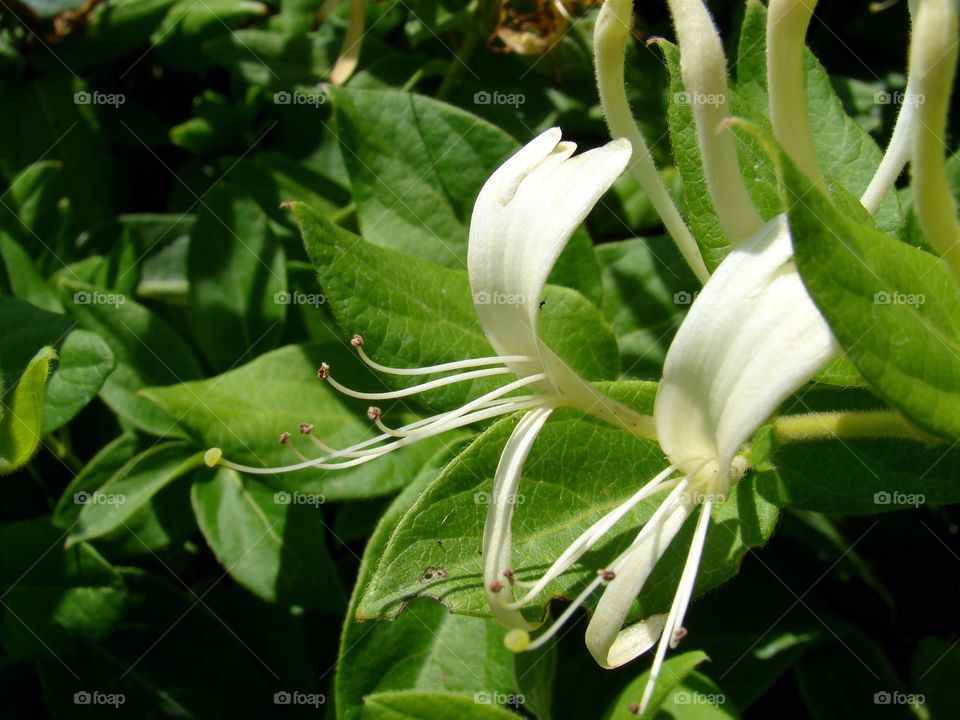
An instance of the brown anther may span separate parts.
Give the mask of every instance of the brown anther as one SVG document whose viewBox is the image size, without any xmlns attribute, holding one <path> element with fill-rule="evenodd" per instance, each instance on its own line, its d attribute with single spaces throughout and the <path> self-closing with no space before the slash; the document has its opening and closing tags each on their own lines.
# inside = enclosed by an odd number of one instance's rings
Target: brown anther
<svg viewBox="0 0 960 720">
<path fill-rule="evenodd" d="M 329 376 L 330 367 L 327 363 L 323 362 L 317 371 L 317 377 L 323 380 L 327 379 Z"/>
<path fill-rule="evenodd" d="M 607 569 L 601 569 L 597 571 L 597 575 L 605 582 L 610 582 L 616 578 L 616 574 L 614 571 Z"/>
<path fill-rule="evenodd" d="M 510 568 L 506 568 L 503 572 L 504 577 L 507 579 L 510 585 L 514 585 L 515 581 L 514 574 L 513 570 Z"/>
<path fill-rule="evenodd" d="M 352 338 L 350 342 L 351 345 L 356 348 L 363 346 L 364 342 L 363 337 L 356 333 Z"/>
<path fill-rule="evenodd" d="M 291 437 L 291 433 L 285 431 L 278 436 L 278 440 L 279 444 L 286 444 Z"/>
<path fill-rule="evenodd" d="M 683 627 L 679 627 L 673 634 L 672 639 L 673 643 L 677 643 L 686 637 L 688 633 L 687 629 Z"/>
<path fill-rule="evenodd" d="M 314 424 L 304 423 L 300 423 L 298 426 L 298 430 L 300 434 L 307 435 L 311 433 L 314 428 Z"/>
<path fill-rule="evenodd" d="M 378 407 L 374 406 L 370 406 L 367 411 L 367 416 L 369 420 L 375 422 L 382 417 L 382 410 Z"/>
<path fill-rule="evenodd" d="M 628 709 L 631 714 L 638 715 L 640 714 L 640 705 L 637 703 L 631 703 L 628 707 Z"/>
<path fill-rule="evenodd" d="M 499 593 L 503 588 L 503 584 L 499 580 L 495 580 L 490 583 L 489 588 L 493 593 Z"/>
</svg>

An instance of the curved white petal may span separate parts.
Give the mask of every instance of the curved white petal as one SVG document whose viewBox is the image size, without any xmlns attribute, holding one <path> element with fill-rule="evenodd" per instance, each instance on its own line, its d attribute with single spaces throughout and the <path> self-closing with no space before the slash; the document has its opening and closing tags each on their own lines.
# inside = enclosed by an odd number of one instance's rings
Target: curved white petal
<svg viewBox="0 0 960 720">
<path fill-rule="evenodd" d="M 572 234 L 602 196 L 625 169 L 631 154 L 629 141 L 620 139 L 571 158 L 575 144 L 561 141 L 561 130 L 554 128 L 541 134 L 498 168 L 481 190 L 473 211 L 468 245 L 468 272 L 479 320 L 497 353 L 501 355 L 538 355 L 537 328 L 539 305 L 549 273 Z"/>
<path fill-rule="evenodd" d="M 637 657 L 656 643 L 667 619 L 665 615 L 656 615 L 623 628 L 623 624 L 634 601 L 656 565 L 696 505 L 690 502 L 678 501 L 687 484 L 681 483 L 671 493 L 641 530 L 634 542 L 611 566 L 617 576 L 606 588 L 586 629 L 585 643 L 598 664 L 606 668 L 617 667 Z"/>
<path fill-rule="evenodd" d="M 688 473 L 694 464 L 717 460 L 724 482 L 737 450 L 793 391 L 805 383 L 840 350 L 830 331 L 805 289 L 792 261 L 792 246 L 786 217 L 781 215 L 768 222 L 757 235 L 733 250 L 718 268 L 693 304 L 669 350 L 655 404 L 656 431 L 662 448 L 673 463 Z"/>
<path fill-rule="evenodd" d="M 529 630 L 537 627 L 526 621 L 518 610 L 505 607 L 513 598 L 512 588 L 503 573 L 505 569 L 512 568 L 512 520 L 518 486 L 524 463 L 537 436 L 551 413 L 552 409 L 536 409 L 524 415 L 514 429 L 504 448 L 497 467 L 485 525 L 482 550 L 484 566 L 483 579 L 489 607 L 494 618 L 506 627 Z M 495 583 L 501 587 L 494 591 Z"/>
</svg>

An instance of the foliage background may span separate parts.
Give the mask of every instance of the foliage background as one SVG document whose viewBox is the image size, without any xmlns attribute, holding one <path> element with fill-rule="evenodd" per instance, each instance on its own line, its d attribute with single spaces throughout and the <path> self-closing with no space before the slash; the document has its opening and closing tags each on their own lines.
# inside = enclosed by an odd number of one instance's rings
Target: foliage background
<svg viewBox="0 0 960 720">
<path fill-rule="evenodd" d="M 643 671 L 645 659 L 613 673 L 595 668 L 575 627 L 546 658 L 514 658 L 502 651 L 497 629 L 481 620 L 449 616 L 439 604 L 419 599 L 393 625 L 363 625 L 340 638 L 366 543 L 396 495 L 422 487 L 467 439 L 454 436 L 342 476 L 290 477 L 267 483 L 199 467 L 199 451 L 215 443 L 245 460 L 284 461 L 275 430 L 314 421 L 336 445 L 366 433 L 362 405 L 335 400 L 311 378 L 319 358 L 352 363 L 326 303 L 278 302 L 278 293 L 317 299 L 322 291 L 285 201 L 298 200 L 370 241 L 459 268 L 471 202 L 484 176 L 520 142 L 557 123 L 584 148 L 607 140 L 592 78 L 590 37 L 595 8 L 573 7 L 579 21 L 544 51 L 524 56 L 488 39 L 497 21 L 495 4 L 412 0 L 366 2 L 366 30 L 359 70 L 344 89 L 318 91 L 340 49 L 348 18 L 345 4 L 320 23 L 318 0 L 124 0 L 82 4 L 69 0 L 1 1 L 0 18 L 0 263 L 0 359 L 8 391 L 40 347 L 54 344 L 62 357 L 48 391 L 43 444 L 31 463 L 1 480 L 0 505 L 0 695 L 5 717 L 255 717 L 260 716 L 409 717 L 390 693 L 415 690 L 419 717 L 509 717 L 473 700 L 476 693 L 524 694 L 523 712 L 543 718 L 584 718 L 619 712 L 617 695 Z M 930 717 L 960 717 L 951 681 L 960 671 L 960 543 L 955 509 L 929 505 L 875 517 L 786 510 L 770 543 L 746 556 L 739 577 L 693 605 L 690 636 L 711 658 L 690 681 L 704 693 L 719 688 L 729 700 L 719 708 L 674 707 L 676 717 L 788 717 L 911 716 L 911 708 L 873 705 L 875 691 L 924 692 Z M 613 325 L 628 378 L 654 378 L 681 313 L 671 296 L 693 287 L 667 241 L 623 241 L 660 235 L 657 219 L 632 181 L 624 178 L 587 222 L 598 264 L 591 297 Z M 874 15 L 861 3 L 823 3 L 809 39 L 849 113 L 882 144 L 889 132 L 893 107 L 875 103 L 874 92 L 902 88 L 907 26 L 905 6 Z M 666 127 L 667 77 L 659 53 L 636 45 L 628 78 L 635 112 L 679 198 Z M 638 3 L 638 36 L 672 35 L 661 3 Z M 743 3 L 709 3 L 733 48 Z M 84 692 L 124 693 L 120 709 L 76 705 L 74 694 Z M 81 506 L 73 496 L 98 489 L 127 498 L 123 505 Z M 275 692 L 323 695 L 321 707 L 275 705 Z M 276 492 L 322 494 L 322 505 L 278 504 Z M 409 100 L 409 93 L 443 99 L 471 116 Z M 523 98 L 519 105 L 476 102 L 483 92 Z M 277 92 L 310 101 L 282 104 Z"/>
</svg>

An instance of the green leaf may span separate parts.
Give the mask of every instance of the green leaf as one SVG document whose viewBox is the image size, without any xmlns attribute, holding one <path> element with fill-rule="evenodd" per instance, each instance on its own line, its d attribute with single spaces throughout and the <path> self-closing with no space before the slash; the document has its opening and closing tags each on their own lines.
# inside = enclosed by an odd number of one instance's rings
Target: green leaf
<svg viewBox="0 0 960 720">
<path fill-rule="evenodd" d="M 298 86 L 311 87 L 325 80 L 339 50 L 339 41 L 329 32 L 309 32 L 307 28 L 302 31 L 291 33 L 257 29 L 240 29 L 217 37 L 204 44 L 204 52 L 247 84 L 279 91 L 291 91 Z M 289 3 L 285 2 L 281 5 L 285 9 Z M 317 8 L 312 8 L 314 16 Z"/>
<path fill-rule="evenodd" d="M 46 435 L 64 426 L 97 395 L 114 366 L 114 357 L 109 347 L 97 334 L 79 329 L 69 333 L 59 350 L 60 360 L 47 388 L 42 434 Z"/>
<path fill-rule="evenodd" d="M 83 490 L 75 491 L 72 501 L 83 506 L 79 513 L 67 539 L 68 546 L 79 542 L 96 538 L 122 527 L 129 518 L 148 504 L 157 493 L 186 473 L 200 466 L 202 462 L 202 454 L 194 451 L 188 444 L 181 442 L 160 443 L 135 457 L 118 470 L 114 475 L 93 492 Z"/>
<path fill-rule="evenodd" d="M 489 614 L 482 586 L 481 544 L 492 479 L 504 445 L 516 422 L 512 417 L 493 425 L 452 462 L 399 521 L 375 574 L 362 597 L 357 613 L 360 618 L 395 617 L 409 597 L 439 597 L 455 612 L 480 616 Z M 524 580 L 551 564 L 571 542 L 591 524 L 633 494 L 640 483 L 663 470 L 665 462 L 658 446 L 573 411 L 559 410 L 541 432 L 524 468 L 513 531 L 514 571 Z M 698 594 L 732 577 L 748 547 L 762 544 L 772 532 L 778 510 L 755 494 L 753 475 L 739 485 L 725 503 L 716 507 L 697 583 Z M 592 553 L 556 582 L 537 607 L 528 608 L 531 618 L 543 618 L 542 608 L 554 597 L 572 597 L 627 544 L 658 505 L 658 498 L 639 505 Z M 694 526 L 689 522 L 657 567 L 640 596 L 640 611 L 646 615 L 664 611 L 671 601 Z M 652 383 L 623 382 L 600 385 L 602 390 L 641 411 L 650 411 L 655 387 Z"/>
<path fill-rule="evenodd" d="M 778 472 L 765 475 L 757 489 L 775 505 L 834 514 L 872 514 L 912 508 L 926 504 L 950 504 L 960 502 L 960 487 L 956 481 L 956 468 L 960 466 L 960 449 L 923 445 L 914 441 L 890 439 L 822 441 L 784 445 L 776 449 L 773 459 Z"/>
<path fill-rule="evenodd" d="M 189 499 L 189 484 L 180 478 L 162 487 L 111 531 L 97 537 L 97 546 L 109 557 L 135 557 L 158 552 L 190 536 L 197 529 Z M 118 478 L 122 479 L 124 468 L 132 466 L 135 458 L 142 453 L 152 450 L 154 441 L 128 432 L 105 445 L 71 482 L 63 492 L 54 511 L 52 522 L 62 530 L 72 531 L 80 520 L 81 511 L 88 506 L 76 500 L 84 497 L 89 498 L 98 493 L 101 498 L 111 493 L 110 489 L 102 490 L 107 483 L 116 484 Z"/>
<path fill-rule="evenodd" d="M 15 296 L 40 308 L 55 313 L 62 313 L 63 307 L 53 290 L 48 286 L 33 260 L 20 244 L 9 234 L 0 229 L 0 257 L 5 265 L 12 292 Z"/>
<path fill-rule="evenodd" d="M 156 53 L 167 64 L 193 73 L 208 64 L 201 49 L 204 43 L 220 35 L 229 34 L 240 23 L 268 14 L 269 9 L 266 5 L 250 0 L 207 0 L 197 4 L 190 0 L 180 0 L 165 16 L 161 24 L 153 32 L 150 39 Z"/>
<path fill-rule="evenodd" d="M 603 299 L 601 310 L 617 336 L 624 376 L 638 379 L 655 379 L 660 377 L 664 360 L 672 338 L 700 285 L 668 237 L 642 238 L 600 245 L 597 249 L 597 257 L 603 268 Z"/>
<path fill-rule="evenodd" d="M 492 350 L 477 321 L 466 272 L 446 268 L 389 249 L 377 247 L 336 226 L 305 205 L 295 203 L 290 206 L 297 217 L 309 255 L 318 270 L 319 279 L 334 314 L 346 334 L 361 333 L 368 353 L 388 365 L 417 367 L 466 358 L 491 356 Z M 580 295 L 567 288 L 548 286 L 541 316 L 541 334 L 549 346 L 587 379 L 611 379 L 618 376 L 616 341 L 597 310 Z M 438 410 L 461 406 L 466 398 L 500 384 L 482 381 L 452 385 L 421 396 L 422 403 Z M 384 379 L 397 387 L 411 386 L 423 380 L 393 377 Z"/>
<path fill-rule="evenodd" d="M 285 313 L 286 275 L 284 253 L 270 229 L 267 217 L 248 195 L 222 184 L 205 199 L 192 231 L 188 257 L 190 291 L 187 315 L 195 338 L 212 365 L 222 371 L 234 366 L 252 353 L 272 349 L 280 339 Z"/>
<path fill-rule="evenodd" d="M 549 684 L 552 672 L 545 679 L 526 675 L 523 663 L 532 662 L 538 668 L 550 667 L 541 653 L 514 656 L 503 645 L 505 629 L 492 620 L 453 615 L 441 604 L 428 600 L 416 600 L 395 621 L 372 624 L 352 622 L 362 590 L 378 565 L 395 524 L 437 473 L 437 469 L 451 454 L 448 449 L 440 452 L 411 482 L 382 516 L 366 547 L 342 634 L 336 680 L 337 720 L 357 720 L 365 716 L 363 698 L 373 693 L 404 690 L 457 692 L 472 697 L 477 692 L 502 704 L 523 694 L 523 706 L 540 717 L 550 717 L 533 709 L 539 698 L 535 695 L 543 683 Z"/>
<path fill-rule="evenodd" d="M 876 393 L 903 412 L 913 423 L 932 433 L 952 438 L 960 437 L 960 293 L 950 273 L 938 257 L 898 241 L 853 220 L 829 201 L 782 152 L 771 146 L 783 177 L 797 265 L 809 292 L 849 358 Z"/>
<path fill-rule="evenodd" d="M 449 693 L 435 692 L 401 691 L 379 693 L 368 696 L 364 702 L 364 717 L 373 720 L 434 720 L 440 717 L 454 717 L 464 720 L 516 720 L 517 714 L 484 703 L 482 698 L 476 700 Z"/>
<path fill-rule="evenodd" d="M 119 574 L 88 544 L 80 544 L 68 550 L 62 548 L 65 533 L 53 527 L 44 519 L 0 524 L 0 546 L 9 550 L 0 554 L 0 588 L 4 603 L 0 607 L 0 643 L 9 656 L 21 658 L 49 656 L 50 652 L 61 652 L 78 640 L 97 641 L 110 634 L 121 618 L 127 599 L 125 584 Z"/>
<path fill-rule="evenodd" d="M 75 330 L 70 320 L 62 315 L 43 311 L 32 305 L 9 297 L 0 296 L 0 335 L 6 340 L 0 347 L 0 366 L 8 378 L 13 379 L 23 371 L 31 355 L 44 346 L 52 346 L 58 349 L 60 359 L 47 387 L 42 432 L 42 437 L 63 426 L 97 395 L 114 365 L 114 358 L 110 349 L 98 335 L 82 330 Z"/>
<path fill-rule="evenodd" d="M 651 718 L 658 714 L 658 710 L 674 693 L 684 680 L 700 665 L 709 659 L 706 654 L 700 651 L 692 651 L 670 656 L 665 661 L 655 686 L 649 707 L 642 717 Z M 603 716 L 603 720 L 633 720 L 639 716 L 630 709 L 637 704 L 642 696 L 650 675 L 648 670 L 631 682 L 620 694 Z"/>
<path fill-rule="evenodd" d="M 500 129 L 475 115 L 423 96 L 392 90 L 358 90 L 337 87 L 331 95 L 357 210 L 362 237 L 368 242 L 453 268 L 465 268 L 469 219 L 479 190 L 497 167 L 520 147 L 516 141 Z M 589 237 L 581 231 L 575 235 L 558 264 L 558 272 L 551 281 L 576 287 L 593 299 L 599 288 L 599 269 L 592 255 Z M 381 132 L 384 127 L 392 128 L 389 134 Z"/>
<path fill-rule="evenodd" d="M 150 433 L 163 436 L 176 433 L 176 422 L 138 394 L 146 386 L 183 382 L 201 376 L 200 368 L 191 350 L 169 326 L 146 307 L 121 294 L 108 292 L 94 286 L 60 279 L 61 297 L 72 316 L 81 327 L 97 333 L 106 343 L 114 355 L 116 366 L 105 382 L 100 394 L 105 403 L 122 418 Z"/>
<path fill-rule="evenodd" d="M 204 472 L 192 486 L 192 502 L 200 529 L 218 560 L 236 581 L 266 601 L 324 611 L 342 611 L 345 596 L 326 546 L 321 507 L 325 498 L 318 495 L 280 492 L 250 479 L 244 479 L 232 470 L 221 468 L 214 473 Z"/>
<path fill-rule="evenodd" d="M 58 357 L 52 347 L 43 347 L 30 362 L 14 388 L 3 398 L 2 413 L 0 417 L 0 474 L 11 473 L 28 462 L 38 448 L 42 435 L 44 397 L 45 389 L 50 370 L 50 363 Z"/>
</svg>

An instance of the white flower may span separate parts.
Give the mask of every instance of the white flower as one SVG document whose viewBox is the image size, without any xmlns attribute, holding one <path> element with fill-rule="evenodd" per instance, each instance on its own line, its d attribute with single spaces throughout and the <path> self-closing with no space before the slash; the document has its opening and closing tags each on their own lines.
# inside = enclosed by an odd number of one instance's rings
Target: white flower
<svg viewBox="0 0 960 720">
<path fill-rule="evenodd" d="M 469 233 L 468 272 L 478 318 L 496 356 L 461 360 L 422 368 L 394 368 L 377 363 L 365 353 L 363 338 L 355 335 L 352 342 L 362 360 L 374 370 L 387 374 L 414 376 L 453 373 L 401 390 L 381 392 L 358 392 L 339 383 L 324 362 L 317 375 L 347 396 L 373 401 L 399 399 L 458 382 L 493 376 L 516 376 L 513 380 L 453 410 L 397 428 L 386 427 L 376 406 L 367 412 L 382 434 L 338 451 L 326 446 L 312 434 L 313 426 L 305 422 L 298 428 L 323 454 L 308 458 L 292 445 L 290 432 L 279 436 L 300 458 L 300 462 L 280 467 L 253 467 L 224 460 L 218 447 L 206 451 L 207 465 L 223 465 L 246 473 L 269 474 L 312 468 L 328 470 L 352 467 L 448 430 L 520 411 L 528 411 L 515 432 L 508 449 L 524 439 L 530 443 L 551 412 L 558 407 L 573 407 L 604 419 L 640 436 L 654 436 L 653 418 L 638 413 L 602 395 L 578 375 L 541 340 L 538 331 L 539 302 L 554 263 L 575 230 L 624 169 L 630 157 L 630 144 L 619 139 L 574 157 L 575 144 L 561 141 L 561 130 L 554 128 L 543 133 L 505 162 L 487 181 L 477 199 Z M 514 298 L 515 302 L 490 302 L 503 297 Z"/>
</svg>

